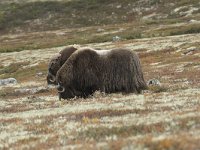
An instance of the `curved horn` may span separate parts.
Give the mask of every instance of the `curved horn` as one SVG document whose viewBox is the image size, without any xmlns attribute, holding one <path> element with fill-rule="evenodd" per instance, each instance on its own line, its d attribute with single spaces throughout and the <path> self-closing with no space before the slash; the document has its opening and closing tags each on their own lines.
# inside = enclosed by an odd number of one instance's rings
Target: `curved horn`
<svg viewBox="0 0 200 150">
<path fill-rule="evenodd" d="M 58 85 L 57 87 L 58 93 L 63 93 L 65 90 L 65 88 L 59 84 Z"/>
<path fill-rule="evenodd" d="M 54 82 L 56 81 L 56 78 L 52 73 L 48 72 L 49 80 L 49 81 Z"/>
<path fill-rule="evenodd" d="M 55 76 L 51 76 L 51 78 L 49 79 L 51 82 L 55 82 L 56 81 L 56 77 Z"/>
</svg>

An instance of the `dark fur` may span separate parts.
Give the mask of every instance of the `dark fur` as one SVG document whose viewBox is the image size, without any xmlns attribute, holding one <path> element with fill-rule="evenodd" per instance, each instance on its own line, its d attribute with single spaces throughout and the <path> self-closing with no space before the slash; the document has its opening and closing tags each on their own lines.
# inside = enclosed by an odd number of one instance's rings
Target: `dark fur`
<svg viewBox="0 0 200 150">
<path fill-rule="evenodd" d="M 95 50 L 88 48 L 84 48 L 73 53 L 69 58 L 58 71 L 56 77 L 57 82 L 59 83 L 59 87 L 65 88 L 64 92 L 60 93 L 61 98 L 72 98 L 76 96 L 85 97 L 91 94 L 97 90 L 108 93 L 117 92 L 124 92 L 128 93 L 132 92 L 139 93 L 143 90 L 147 88 L 147 86 L 144 80 L 140 62 L 138 56 L 134 53 L 127 49 L 117 49 L 111 50 L 107 53 L 103 55 L 99 55 Z"/>
<path fill-rule="evenodd" d="M 50 84 L 55 84 L 55 85 L 57 84 L 55 80 L 54 82 L 50 81 L 51 78 L 56 77 L 56 74 L 57 72 L 60 68 L 71 55 L 73 53 L 78 49 L 76 46 L 69 46 L 67 47 L 59 52 L 60 53 L 52 57 L 49 63 L 48 70 L 47 79 L 47 83 Z"/>
</svg>

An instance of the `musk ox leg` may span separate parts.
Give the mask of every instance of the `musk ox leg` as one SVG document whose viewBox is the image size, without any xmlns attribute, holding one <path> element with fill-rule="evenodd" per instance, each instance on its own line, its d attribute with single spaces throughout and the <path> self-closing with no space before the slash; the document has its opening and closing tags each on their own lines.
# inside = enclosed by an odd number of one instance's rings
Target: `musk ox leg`
<svg viewBox="0 0 200 150">
<path fill-rule="evenodd" d="M 61 101 L 62 95 L 61 97 L 62 94 L 61 93 L 65 92 L 65 88 L 58 83 L 57 89 L 58 91 L 59 100 Z"/>
<path fill-rule="evenodd" d="M 138 94 L 141 94 L 142 92 L 142 90 L 140 89 L 136 89 Z"/>
<path fill-rule="evenodd" d="M 75 98 L 75 96 L 80 97 L 82 97 L 83 93 L 82 92 L 75 89 L 76 88 L 72 88 L 70 89 L 74 96 Z"/>
<path fill-rule="evenodd" d="M 105 86 L 101 86 L 100 91 L 104 96 L 106 95 L 106 91 Z"/>
<path fill-rule="evenodd" d="M 59 97 L 59 101 L 61 101 L 61 95 L 62 94 L 58 93 Z"/>
</svg>

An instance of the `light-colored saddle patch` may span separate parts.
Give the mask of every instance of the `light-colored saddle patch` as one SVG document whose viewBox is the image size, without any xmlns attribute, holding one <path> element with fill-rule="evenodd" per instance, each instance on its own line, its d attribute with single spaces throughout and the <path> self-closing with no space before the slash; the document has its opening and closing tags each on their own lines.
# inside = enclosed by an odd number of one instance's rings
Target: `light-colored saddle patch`
<svg viewBox="0 0 200 150">
<path fill-rule="evenodd" d="M 78 54 L 78 51 L 82 51 L 87 50 L 95 51 L 99 56 L 107 56 L 107 54 L 108 54 L 113 50 L 97 50 L 90 47 L 84 47 L 80 48 L 77 52 Z M 76 52 L 75 51 L 75 53 L 76 53 Z"/>
<path fill-rule="evenodd" d="M 112 51 L 110 50 L 94 50 L 98 55 L 103 56 L 107 56 L 107 54 L 108 54 Z"/>
</svg>

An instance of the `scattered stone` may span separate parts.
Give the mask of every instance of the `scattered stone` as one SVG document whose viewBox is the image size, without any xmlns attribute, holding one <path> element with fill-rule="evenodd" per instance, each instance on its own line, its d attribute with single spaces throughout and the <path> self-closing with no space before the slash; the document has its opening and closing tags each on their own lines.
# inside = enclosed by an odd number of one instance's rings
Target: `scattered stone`
<svg viewBox="0 0 200 150">
<path fill-rule="evenodd" d="M 121 37 L 117 36 L 115 36 L 112 38 L 113 42 L 120 41 L 121 39 Z"/>
<path fill-rule="evenodd" d="M 101 28 L 99 28 L 98 27 L 97 32 L 104 32 L 105 30 Z"/>
<path fill-rule="evenodd" d="M 9 78 L 5 79 L 0 79 L 0 86 L 3 85 L 13 84 L 17 84 L 17 80 L 14 78 Z"/>
<path fill-rule="evenodd" d="M 150 79 L 147 83 L 148 86 L 161 86 L 161 84 L 159 80 L 157 79 Z"/>
<path fill-rule="evenodd" d="M 195 20 L 193 20 L 193 19 L 188 22 L 190 23 L 197 23 L 199 21 Z"/>
<path fill-rule="evenodd" d="M 117 5 L 116 8 L 118 9 L 122 7 L 122 5 Z"/>
<path fill-rule="evenodd" d="M 43 72 L 39 72 L 35 74 L 37 75 L 36 76 L 40 77 L 44 76 L 44 73 Z"/>
</svg>

